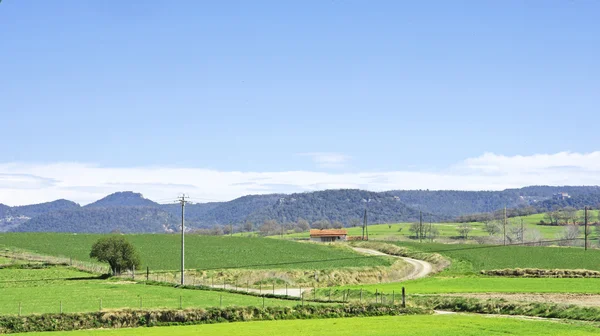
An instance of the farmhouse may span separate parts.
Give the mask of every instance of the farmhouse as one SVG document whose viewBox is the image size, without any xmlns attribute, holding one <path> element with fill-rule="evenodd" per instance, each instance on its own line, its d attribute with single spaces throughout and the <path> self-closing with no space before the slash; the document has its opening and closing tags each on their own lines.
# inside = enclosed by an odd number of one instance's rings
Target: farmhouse
<svg viewBox="0 0 600 336">
<path fill-rule="evenodd" d="M 323 229 L 325 230 L 317 229 L 310 229 L 310 241 L 327 242 L 343 241 L 347 240 L 347 230 L 341 229 Z"/>
</svg>

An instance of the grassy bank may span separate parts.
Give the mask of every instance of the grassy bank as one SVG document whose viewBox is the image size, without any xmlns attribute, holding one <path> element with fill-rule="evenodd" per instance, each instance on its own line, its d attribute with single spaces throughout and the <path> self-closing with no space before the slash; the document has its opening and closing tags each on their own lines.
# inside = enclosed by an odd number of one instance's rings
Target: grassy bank
<svg viewBox="0 0 600 336">
<path fill-rule="evenodd" d="M 567 334 L 575 336 L 593 335 L 598 333 L 598 328 L 590 325 L 577 325 L 509 318 L 491 318 L 482 316 L 462 315 L 413 315 L 409 316 L 397 316 L 312 320 L 268 321 L 189 326 L 128 329 L 44 333 L 43 335 L 63 336 L 89 335 L 106 336 L 168 335 L 181 336 L 196 335 L 200 334 L 208 336 L 215 335 L 236 335 L 240 336 L 261 335 L 286 335 L 290 336 L 311 335 L 331 336 L 336 335 L 354 335 L 375 336 L 394 335 L 429 336 L 436 335 L 459 336 L 502 335 L 563 335 Z"/>
</svg>

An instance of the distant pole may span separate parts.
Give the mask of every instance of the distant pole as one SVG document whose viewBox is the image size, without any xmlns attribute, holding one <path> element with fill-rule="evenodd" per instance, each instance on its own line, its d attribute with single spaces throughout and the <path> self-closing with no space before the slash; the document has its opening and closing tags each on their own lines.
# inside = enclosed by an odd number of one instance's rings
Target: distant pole
<svg viewBox="0 0 600 336">
<path fill-rule="evenodd" d="M 366 217 L 366 208 L 364 214 L 363 218 L 362 233 L 362 238 L 361 240 L 365 241 L 365 233 Z"/>
<path fill-rule="evenodd" d="M 506 233 L 507 215 L 507 210 L 505 205 L 504 211 L 504 215 L 503 232 L 503 245 L 506 245 Z"/>
<path fill-rule="evenodd" d="M 422 242 L 423 228 L 422 211 L 420 211 L 419 229 L 419 241 Z"/>
<path fill-rule="evenodd" d="M 188 198 L 189 197 L 184 194 L 182 194 L 179 199 L 179 201 L 181 205 L 181 285 L 185 285 L 185 277 L 184 273 L 185 265 L 184 261 L 185 251 L 185 240 L 184 236 L 185 228 L 185 204 L 187 203 L 186 198 Z"/>
<path fill-rule="evenodd" d="M 364 224 L 366 236 L 366 240 L 368 241 L 369 240 L 368 227 L 368 218 L 367 209 L 365 209 L 364 216 Z"/>
<path fill-rule="evenodd" d="M 402 287 L 402 307 L 404 308 L 406 307 L 405 300 L 405 287 Z"/>
<path fill-rule="evenodd" d="M 588 207 L 586 206 L 584 210 L 584 223 L 585 228 L 584 238 L 585 236 L 584 244 L 584 248 L 587 252 L 588 244 Z"/>
<path fill-rule="evenodd" d="M 430 221 L 429 230 L 430 237 L 430 241 L 433 242 L 432 224 L 432 217 L 430 213 L 429 217 Z"/>
<path fill-rule="evenodd" d="M 233 236 L 233 224 L 230 224 L 230 236 Z"/>
</svg>

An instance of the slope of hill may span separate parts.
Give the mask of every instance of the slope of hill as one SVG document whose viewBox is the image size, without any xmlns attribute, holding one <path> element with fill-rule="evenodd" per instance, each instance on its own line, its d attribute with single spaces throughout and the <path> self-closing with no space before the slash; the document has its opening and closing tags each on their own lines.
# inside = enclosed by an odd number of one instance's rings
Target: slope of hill
<svg viewBox="0 0 600 336">
<path fill-rule="evenodd" d="M 505 207 L 512 208 L 529 205 L 543 208 L 550 207 L 554 204 L 560 204 L 569 205 L 569 201 L 558 203 L 551 199 L 554 194 L 565 192 L 573 196 L 571 201 L 575 206 L 580 199 L 582 204 L 594 199 L 583 199 L 588 198 L 592 195 L 600 195 L 600 187 L 596 186 L 531 186 L 517 189 L 508 189 L 501 191 L 467 191 L 445 190 L 440 191 L 420 190 L 396 190 L 388 192 L 399 197 L 401 201 L 410 207 L 416 208 L 439 215 L 443 215 L 455 217 L 468 214 L 491 212 L 502 209 Z M 597 205 L 597 201 L 586 205 Z"/>
<path fill-rule="evenodd" d="M 72 210 L 62 210 L 51 212 L 37 216 L 29 220 L 12 230 L 18 232 L 43 232 L 106 233 L 117 231 L 125 233 L 153 233 L 177 230 L 177 224 L 179 220 L 170 214 L 157 208 L 147 207 L 114 207 L 110 208 L 95 208 Z"/>
<path fill-rule="evenodd" d="M 364 210 L 368 209 L 369 223 L 379 223 L 418 220 L 420 211 L 407 206 L 391 193 L 379 193 L 360 190 L 347 190 L 330 190 L 307 193 L 300 193 L 282 197 L 272 206 L 266 207 L 251 214 L 248 219 L 253 222 L 261 222 L 268 219 L 276 219 L 280 222 L 297 221 L 300 217 L 310 222 L 324 219 L 341 221 L 348 224 L 352 219 L 357 220 L 363 218 Z"/>
<path fill-rule="evenodd" d="M 93 203 L 86 205 L 85 208 L 117 207 L 136 206 L 143 206 L 156 207 L 160 205 L 148 199 L 144 198 L 141 193 L 136 193 L 129 191 L 123 192 L 117 192 L 109 195 Z"/>
</svg>

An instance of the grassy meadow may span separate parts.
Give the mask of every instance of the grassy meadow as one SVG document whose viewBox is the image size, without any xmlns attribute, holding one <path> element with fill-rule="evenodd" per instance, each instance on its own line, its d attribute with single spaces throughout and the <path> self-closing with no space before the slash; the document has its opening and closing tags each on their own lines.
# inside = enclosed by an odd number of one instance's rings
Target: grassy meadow
<svg viewBox="0 0 600 336">
<path fill-rule="evenodd" d="M 504 335 L 571 335 L 575 336 L 584 335 L 598 335 L 598 327 L 587 324 L 569 324 L 552 321 L 544 321 L 527 319 L 457 314 L 453 315 L 424 315 L 331 319 L 241 322 L 203 325 L 101 330 L 87 330 L 81 331 L 40 333 L 41 335 L 66 336 L 86 335 L 103 336 L 172 335 L 176 336 L 199 335 L 236 335 L 240 336 L 261 335 L 269 336 L 274 335 L 302 336 L 309 335 L 352 335 L 375 336 L 401 335 L 422 336 L 438 335 L 455 336 Z"/>
<path fill-rule="evenodd" d="M 390 259 L 377 257 L 365 258 L 345 247 L 260 238 L 203 236 L 188 234 L 186 238 L 186 269 L 224 269 L 228 268 L 281 269 L 335 269 L 344 267 L 387 266 L 391 264 Z M 107 235 L 91 234 L 46 233 L 1 233 L 0 238 L 0 248 L 16 248 L 47 255 L 70 257 L 76 260 L 89 261 L 89 255 L 92 244 L 97 240 Z M 152 271 L 161 270 L 177 270 L 180 266 L 180 236 L 173 234 L 133 234 L 125 236 L 136 248 L 141 256 L 143 270 L 148 266 Z"/>
<path fill-rule="evenodd" d="M 18 314 L 20 304 L 22 315 L 44 313 L 56 313 L 60 311 L 60 304 L 62 300 L 63 312 L 81 312 L 99 310 L 101 298 L 103 309 L 120 309 L 129 308 L 136 309 L 140 308 L 140 298 L 143 308 L 168 308 L 175 309 L 179 307 L 181 297 L 183 308 L 190 307 L 218 307 L 221 303 L 221 297 L 223 306 L 262 306 L 262 298 L 253 296 L 223 292 L 185 289 L 179 289 L 172 287 L 146 285 L 118 279 L 110 280 L 98 279 L 93 275 L 64 267 L 52 267 L 41 269 L 0 269 L 0 314 Z M 272 306 L 296 306 L 298 302 L 289 300 L 265 299 L 265 305 Z"/>
</svg>

